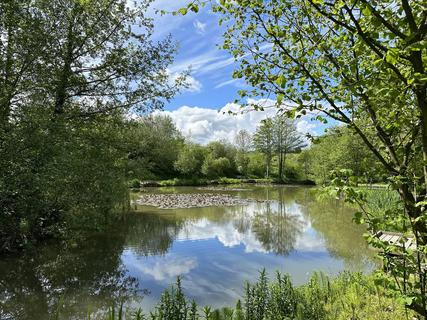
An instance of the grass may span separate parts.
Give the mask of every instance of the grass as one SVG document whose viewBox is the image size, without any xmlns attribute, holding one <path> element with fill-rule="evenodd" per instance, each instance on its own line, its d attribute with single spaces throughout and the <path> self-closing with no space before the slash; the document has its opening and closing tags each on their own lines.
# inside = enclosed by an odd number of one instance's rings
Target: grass
<svg viewBox="0 0 427 320">
<path fill-rule="evenodd" d="M 143 313 L 140 309 L 135 311 L 125 310 L 121 304 L 118 308 L 112 307 L 102 319 L 107 320 L 149 320 L 280 320 L 288 319 L 299 320 L 396 320 L 411 319 L 412 315 L 405 310 L 404 303 L 396 297 L 389 296 L 383 286 L 377 285 L 374 276 L 367 276 L 360 273 L 344 272 L 333 280 L 321 273 L 315 273 L 306 285 L 298 287 L 293 285 L 289 276 L 278 273 L 274 281 L 270 281 L 267 277 L 265 271 L 261 271 L 258 282 L 246 284 L 244 297 L 242 301 L 238 300 L 233 308 L 212 309 L 209 305 L 202 308 L 184 294 L 180 277 L 177 282 L 163 293 L 158 304 L 153 311 L 147 314 Z"/>
</svg>

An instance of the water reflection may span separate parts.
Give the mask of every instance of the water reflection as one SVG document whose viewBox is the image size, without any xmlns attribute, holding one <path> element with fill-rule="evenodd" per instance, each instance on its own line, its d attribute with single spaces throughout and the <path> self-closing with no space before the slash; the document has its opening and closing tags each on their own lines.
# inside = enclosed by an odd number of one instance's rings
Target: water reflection
<svg viewBox="0 0 427 320">
<path fill-rule="evenodd" d="M 127 300 L 142 293 L 138 285 L 137 279 L 129 275 L 121 260 L 121 254 L 124 244 L 125 236 L 122 232 L 94 238 L 89 242 L 73 249 L 64 249 L 54 245 L 41 248 L 38 252 L 15 259 L 10 258 L 0 261 L 0 319 L 50 319 L 59 307 L 61 311 L 61 319 L 81 319 L 85 317 L 89 306 L 94 310 L 107 310 L 114 301 Z M 63 301 L 63 307 L 58 306 L 59 301 Z"/>
<path fill-rule="evenodd" d="M 244 190 L 228 192 L 234 195 L 257 200 L 245 206 L 161 210 L 150 207 L 138 207 L 135 214 L 127 215 L 123 223 L 114 230 L 93 238 L 90 243 L 83 244 L 74 249 L 64 250 L 54 246 L 47 246 L 34 255 L 0 261 L 0 319 L 43 319 L 56 308 L 59 297 L 63 296 L 66 305 L 62 313 L 66 319 L 78 318 L 84 315 L 89 304 L 92 309 L 106 310 L 114 301 L 143 295 L 142 306 L 149 310 L 157 301 L 162 291 L 181 274 L 185 291 L 202 305 L 209 304 L 218 307 L 231 304 L 241 296 L 244 281 L 254 279 L 263 267 L 271 273 L 277 270 L 289 273 L 297 284 L 305 282 L 311 272 L 319 269 L 334 275 L 344 269 L 369 270 L 373 258 L 362 237 L 363 227 L 351 223 L 352 211 L 337 201 L 317 201 L 308 188 L 276 187 L 251 187 Z M 157 192 L 202 192 L 193 188 L 181 188 L 172 190 L 157 190 Z"/>
</svg>

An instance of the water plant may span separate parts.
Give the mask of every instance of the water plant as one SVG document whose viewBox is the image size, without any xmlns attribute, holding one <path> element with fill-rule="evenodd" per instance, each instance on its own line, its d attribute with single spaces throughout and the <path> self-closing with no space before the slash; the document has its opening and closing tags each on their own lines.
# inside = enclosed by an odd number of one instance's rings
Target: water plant
<svg viewBox="0 0 427 320">
<path fill-rule="evenodd" d="M 148 315 L 140 309 L 133 311 L 124 309 L 123 303 L 111 307 L 105 315 L 100 318 L 88 314 L 87 320 L 93 319 L 110 320 L 291 320 L 390 320 L 411 319 L 412 314 L 405 310 L 404 302 L 393 296 L 388 295 L 384 285 L 379 286 L 375 281 L 375 277 L 358 273 L 344 272 L 334 279 L 330 278 L 323 273 L 314 273 L 306 284 L 302 286 L 294 286 L 289 275 L 277 272 L 274 282 L 269 280 L 264 269 L 255 283 L 246 283 L 243 300 L 238 300 L 234 308 L 227 307 L 219 309 L 214 309 L 210 306 L 199 307 L 195 301 L 184 294 L 181 278 L 177 277 L 177 282 L 163 293 L 156 307 Z M 58 312 L 55 319 L 60 319 Z"/>
</svg>

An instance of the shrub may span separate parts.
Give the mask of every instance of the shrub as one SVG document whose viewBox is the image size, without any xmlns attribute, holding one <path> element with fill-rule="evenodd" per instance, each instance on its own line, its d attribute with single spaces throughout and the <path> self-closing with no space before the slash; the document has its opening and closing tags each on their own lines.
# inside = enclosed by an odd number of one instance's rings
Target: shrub
<svg viewBox="0 0 427 320">
<path fill-rule="evenodd" d="M 128 184 L 130 188 L 132 188 L 136 189 L 140 188 L 141 184 L 140 180 L 138 179 L 132 179 Z"/>
</svg>

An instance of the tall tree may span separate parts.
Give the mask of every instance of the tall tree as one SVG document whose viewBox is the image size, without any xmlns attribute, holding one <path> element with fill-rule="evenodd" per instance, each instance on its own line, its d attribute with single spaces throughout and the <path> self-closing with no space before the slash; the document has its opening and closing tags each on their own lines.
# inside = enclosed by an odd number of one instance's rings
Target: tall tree
<svg viewBox="0 0 427 320">
<path fill-rule="evenodd" d="M 248 154 L 248 153 L 252 148 L 253 143 L 252 139 L 252 135 L 245 129 L 241 129 L 236 135 L 234 139 L 234 144 L 237 148 L 236 159 L 235 158 L 236 163 L 238 172 L 244 176 L 248 175 L 248 169 L 250 160 Z"/>
<path fill-rule="evenodd" d="M 239 130 L 234 139 L 234 143 L 238 150 L 238 151 L 247 152 L 251 149 L 252 145 L 252 136 L 247 130 L 243 129 Z"/>
<path fill-rule="evenodd" d="M 257 150 L 264 154 L 266 163 L 266 177 L 269 178 L 270 172 L 271 162 L 274 151 L 274 126 L 272 118 L 268 118 L 263 120 L 257 128 L 256 132 L 253 138 L 254 145 Z"/>
<path fill-rule="evenodd" d="M 17 249 L 29 242 L 63 234 L 72 227 L 81 228 L 106 220 L 111 209 L 118 204 L 127 200 L 126 179 L 128 169 L 123 131 L 128 124 L 124 119 L 128 112 L 143 112 L 162 107 L 165 101 L 173 96 L 184 79 L 184 74 L 171 82 L 167 67 L 172 62 L 176 47 L 169 37 L 157 43 L 151 39 L 153 28 L 152 20 L 146 16 L 149 0 L 138 1 L 134 6 L 125 0 L 27 0 L 19 1 L 7 0 L 0 3 L 0 252 Z"/>
<path fill-rule="evenodd" d="M 281 180 L 285 179 L 284 172 L 285 171 L 286 157 L 289 153 L 299 152 L 306 144 L 301 134 L 297 130 L 294 120 L 289 119 L 281 115 L 277 115 L 273 120 L 274 134 L 273 138 L 274 148 L 277 154 L 279 161 L 278 167 L 279 171 L 278 173 L 280 181 Z"/>
<path fill-rule="evenodd" d="M 340 126 L 330 129 L 328 133 L 318 138 L 312 146 L 306 152 L 309 159 L 311 173 L 316 181 L 320 183 L 324 183 L 329 181 L 331 177 L 331 171 L 339 169 L 350 169 L 356 177 L 365 182 L 374 181 L 382 181 L 384 174 L 384 169 L 378 161 L 376 157 L 370 151 L 357 134 L 356 136 L 349 128 Z"/>
<path fill-rule="evenodd" d="M 197 177 L 201 175 L 201 171 L 203 163 L 205 159 L 205 156 L 207 152 L 203 146 L 199 145 L 189 142 L 188 141 L 180 151 L 177 159 L 174 165 L 175 169 L 184 175 L 193 177 Z"/>
<path fill-rule="evenodd" d="M 129 157 L 137 179 L 168 178 L 177 173 L 174 169 L 174 164 L 177 159 L 181 149 L 184 143 L 184 139 L 174 123 L 171 117 L 162 115 L 151 115 L 143 117 L 136 121 L 131 122 L 131 127 L 128 131 L 129 137 Z"/>
<path fill-rule="evenodd" d="M 221 13 L 221 21 L 228 27 L 224 35 L 223 48 L 229 50 L 241 66 L 234 73 L 235 78 L 244 78 L 254 88 L 240 91 L 242 97 L 259 97 L 276 95 L 278 107 L 288 103 L 287 109 L 289 115 L 313 113 L 315 118 L 326 122 L 326 117 L 346 124 L 359 136 L 388 172 L 392 187 L 398 191 L 405 209 L 398 217 L 388 223 L 405 232 L 409 229 L 414 236 L 419 254 L 414 262 L 410 256 L 405 256 L 404 263 L 394 268 L 395 274 L 405 285 L 400 286 L 402 294 L 407 297 L 408 306 L 427 319 L 427 276 L 420 266 L 426 265 L 427 223 L 425 216 L 427 205 L 427 90 L 427 12 L 424 0 L 388 0 L 376 2 L 364 0 L 346 0 L 329 2 L 321 0 L 303 0 L 243 1 L 221 0 L 219 4 L 213 3 L 214 10 Z M 414 171 L 412 164 L 419 149 L 423 153 L 422 172 Z M 365 218 L 374 231 L 379 227 L 378 221 L 372 221 L 368 214 Z M 189 9 L 207 1 L 196 0 L 190 3 Z M 348 192 L 353 201 L 360 201 L 354 192 Z M 367 119 L 362 126 L 356 119 Z M 403 219 L 410 222 L 402 225 Z"/>
</svg>

